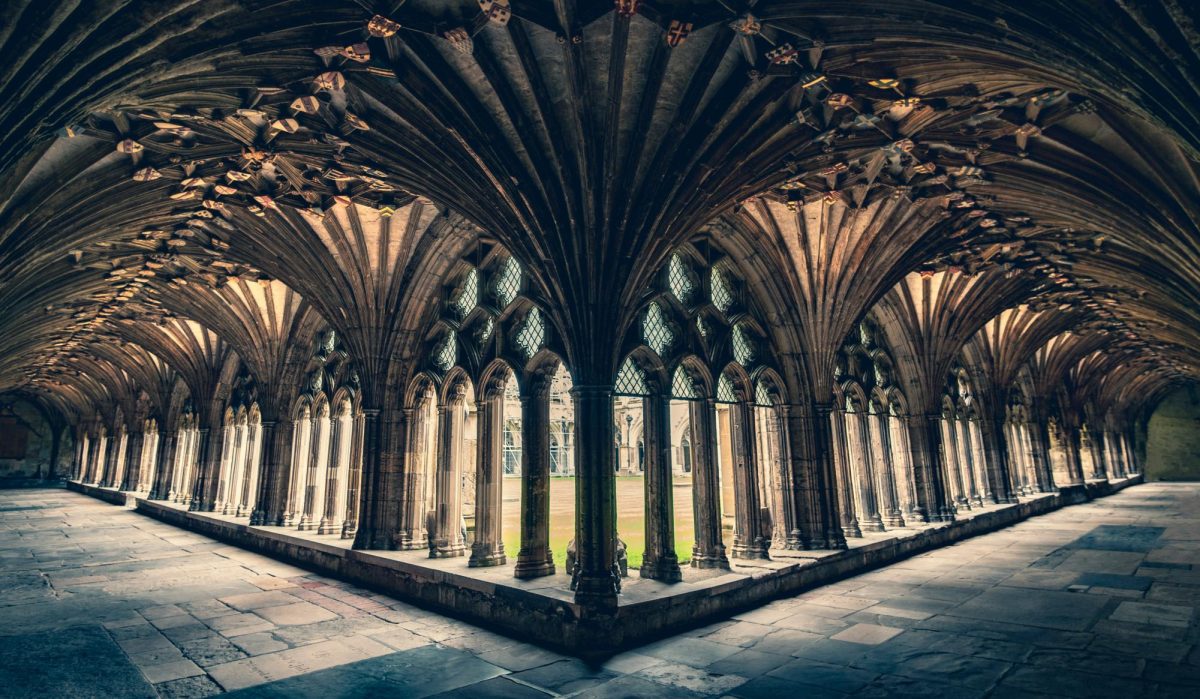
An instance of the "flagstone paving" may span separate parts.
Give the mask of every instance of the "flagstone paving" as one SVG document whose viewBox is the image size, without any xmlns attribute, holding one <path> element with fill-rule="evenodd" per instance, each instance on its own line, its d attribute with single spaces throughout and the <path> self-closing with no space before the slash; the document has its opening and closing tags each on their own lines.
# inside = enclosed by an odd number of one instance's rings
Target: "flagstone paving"
<svg viewBox="0 0 1200 699">
<path fill-rule="evenodd" d="M 1146 484 L 1085 505 L 1074 506 L 759 608 L 590 664 L 197 535 L 72 492 L 58 489 L 0 490 L 0 697 L 201 697 L 226 692 L 239 697 L 596 697 L 841 697 L 845 696 L 1078 697 L 1200 696 L 1200 683 L 1200 484 Z"/>
</svg>

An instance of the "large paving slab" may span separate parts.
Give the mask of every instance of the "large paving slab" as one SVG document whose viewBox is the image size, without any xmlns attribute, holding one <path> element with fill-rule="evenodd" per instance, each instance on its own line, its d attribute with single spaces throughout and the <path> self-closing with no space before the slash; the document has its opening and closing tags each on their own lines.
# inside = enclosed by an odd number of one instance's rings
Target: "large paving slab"
<svg viewBox="0 0 1200 699">
<path fill-rule="evenodd" d="M 0 492 L 0 697 L 201 697 L 227 692 L 243 697 L 621 697 L 674 697 L 1013 696 L 1200 696 L 1200 626 L 1200 485 L 1146 484 L 1088 504 L 1069 507 L 908 559 L 590 663 L 464 623 L 370 591 L 227 545 L 82 495 L 54 489 Z"/>
</svg>

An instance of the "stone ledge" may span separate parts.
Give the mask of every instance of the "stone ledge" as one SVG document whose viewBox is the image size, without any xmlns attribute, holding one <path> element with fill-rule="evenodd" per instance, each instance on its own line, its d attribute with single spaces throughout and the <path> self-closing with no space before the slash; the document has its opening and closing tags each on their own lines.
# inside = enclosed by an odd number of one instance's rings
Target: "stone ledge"
<svg viewBox="0 0 1200 699">
<path fill-rule="evenodd" d="M 130 504 L 141 514 L 250 550 L 379 591 L 476 624 L 581 656 L 602 656 L 750 609 L 779 597 L 791 595 L 977 535 L 993 531 L 1070 504 L 1060 493 L 1037 496 L 1012 505 L 989 507 L 954 522 L 888 532 L 890 536 L 859 543 L 844 551 L 787 552 L 760 569 L 738 568 L 727 574 L 671 585 L 632 579 L 615 612 L 592 609 L 576 604 L 565 589 L 565 576 L 525 582 L 504 576 L 502 569 L 447 569 L 453 562 L 435 565 L 415 552 L 367 551 L 351 550 L 346 542 L 320 542 L 277 527 L 256 527 L 212 513 L 189 512 L 176 505 L 90 485 L 70 483 L 70 489 L 117 504 Z M 1070 500 L 1103 497 L 1143 481 L 1140 475 L 1119 481 L 1088 483 L 1070 494 Z"/>
<path fill-rule="evenodd" d="M 75 481 L 67 480 L 66 485 L 67 489 L 71 490 L 117 505 L 130 507 L 134 506 L 136 498 L 135 494 L 111 488 L 103 487 L 93 484 L 86 484 Z"/>
</svg>

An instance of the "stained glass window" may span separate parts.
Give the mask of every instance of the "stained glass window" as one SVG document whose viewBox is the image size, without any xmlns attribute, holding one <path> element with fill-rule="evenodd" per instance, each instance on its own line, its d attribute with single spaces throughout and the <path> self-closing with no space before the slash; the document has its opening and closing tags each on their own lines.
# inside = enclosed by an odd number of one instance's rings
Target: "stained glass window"
<svg viewBox="0 0 1200 699">
<path fill-rule="evenodd" d="M 532 357 L 543 345 L 545 338 L 545 324 L 540 312 L 536 307 L 529 311 L 524 323 L 518 332 L 516 339 L 517 344 L 525 353 L 527 357 Z"/>
<path fill-rule="evenodd" d="M 660 306 L 656 303 L 652 303 L 649 307 L 643 322 L 643 333 L 646 344 L 661 356 L 665 356 L 666 350 L 670 348 L 674 338 Z"/>
<path fill-rule="evenodd" d="M 515 258 L 510 257 L 503 264 L 496 277 L 494 285 L 494 294 L 498 303 L 498 307 L 502 309 L 506 307 L 515 299 L 520 287 L 521 275 L 520 265 Z"/>
<path fill-rule="evenodd" d="M 433 359 L 437 367 L 444 371 L 448 370 L 455 364 L 456 358 L 456 340 L 454 331 L 450 331 L 445 337 L 442 342 L 435 351 Z"/>
<path fill-rule="evenodd" d="M 722 373 L 718 379 L 717 394 L 717 401 L 725 403 L 736 403 L 738 399 L 732 382 L 726 373 Z"/>
<path fill-rule="evenodd" d="M 479 287 L 477 270 L 471 269 L 460 286 L 457 295 L 453 301 L 453 305 L 460 317 L 464 317 L 474 309 L 478 304 Z"/>
<path fill-rule="evenodd" d="M 649 394 L 649 388 L 643 371 L 630 358 L 626 358 L 618 372 L 615 387 L 615 394 L 631 396 L 644 396 Z"/>
<path fill-rule="evenodd" d="M 754 346 L 753 342 L 747 334 L 742 325 L 737 325 L 733 327 L 732 338 L 732 347 L 735 360 L 744 367 L 748 367 L 754 359 L 755 355 Z"/>
<path fill-rule="evenodd" d="M 694 290 L 695 286 L 688 269 L 680 255 L 675 254 L 670 257 L 668 268 L 668 280 L 671 290 L 681 303 L 688 304 Z"/>
<path fill-rule="evenodd" d="M 700 396 L 691 377 L 686 370 L 682 366 L 678 366 L 675 371 L 672 382 L 672 397 L 678 399 L 698 399 Z"/>
<path fill-rule="evenodd" d="M 719 268 L 715 267 L 711 270 L 712 303 L 723 312 L 728 312 L 734 302 L 733 291 L 724 273 Z"/>
</svg>

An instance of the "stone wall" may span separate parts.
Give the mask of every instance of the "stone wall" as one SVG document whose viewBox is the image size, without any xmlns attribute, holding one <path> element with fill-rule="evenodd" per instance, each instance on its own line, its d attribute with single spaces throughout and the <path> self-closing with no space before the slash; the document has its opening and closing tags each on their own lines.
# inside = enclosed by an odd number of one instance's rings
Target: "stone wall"
<svg viewBox="0 0 1200 699">
<path fill-rule="evenodd" d="M 56 472 L 54 463 L 54 428 L 32 404 L 22 400 L 0 403 L 0 479 L 17 478 L 45 478 Z"/>
<path fill-rule="evenodd" d="M 1200 480 L 1200 389 L 1194 387 L 1179 390 L 1167 397 L 1155 410 L 1149 422 L 1146 449 L 1147 453 L 1146 476 L 1147 480 Z"/>
</svg>

